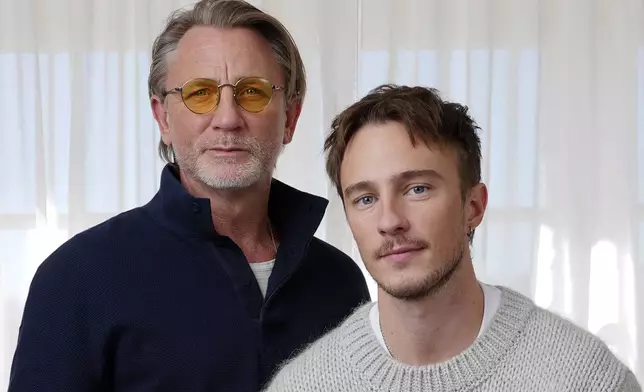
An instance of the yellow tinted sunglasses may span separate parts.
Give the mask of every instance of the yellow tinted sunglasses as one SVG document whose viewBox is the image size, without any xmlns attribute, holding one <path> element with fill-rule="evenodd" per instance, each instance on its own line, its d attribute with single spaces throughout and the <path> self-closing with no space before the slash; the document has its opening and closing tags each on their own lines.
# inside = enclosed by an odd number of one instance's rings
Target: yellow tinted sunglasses
<svg viewBox="0 0 644 392">
<path fill-rule="evenodd" d="M 197 78 L 189 80 L 181 86 L 164 92 L 164 99 L 168 94 L 175 93 L 179 93 L 185 106 L 194 113 L 199 114 L 205 114 L 215 109 L 218 105 L 220 101 L 221 91 L 223 87 L 229 86 L 233 88 L 234 99 L 237 105 L 248 112 L 257 113 L 265 109 L 272 102 L 273 91 L 285 89 L 280 86 L 274 85 L 269 81 L 265 79 L 257 77 L 246 77 L 240 79 L 234 84 L 229 83 L 219 84 L 214 80 L 203 78 Z"/>
</svg>

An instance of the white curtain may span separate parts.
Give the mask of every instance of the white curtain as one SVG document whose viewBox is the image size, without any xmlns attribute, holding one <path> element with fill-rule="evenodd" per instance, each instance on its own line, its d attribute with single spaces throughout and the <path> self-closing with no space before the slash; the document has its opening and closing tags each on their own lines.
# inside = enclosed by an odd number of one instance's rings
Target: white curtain
<svg viewBox="0 0 644 392">
<path fill-rule="evenodd" d="M 482 128 L 484 177 L 490 189 L 489 207 L 482 228 L 477 231 L 474 248 L 476 270 L 481 280 L 514 288 L 604 339 L 614 351 L 644 382 L 644 127 L 644 6 L 637 0 L 257 0 L 252 2 L 278 17 L 291 29 L 305 60 L 310 88 L 297 132 L 278 165 L 277 177 L 299 188 L 331 199 L 330 207 L 318 235 L 359 260 L 339 202 L 323 171 L 322 141 L 333 116 L 376 85 L 387 82 L 435 86 L 447 97 L 467 104 Z M 70 236 L 113 215 L 146 202 L 157 190 L 161 163 L 156 154 L 158 135 L 149 107 L 146 84 L 151 43 L 171 10 L 189 3 L 183 0 L 0 0 L 0 145 L 3 167 L 0 183 L 0 389 L 5 390 L 25 297 L 35 269 L 44 258 Z"/>
</svg>

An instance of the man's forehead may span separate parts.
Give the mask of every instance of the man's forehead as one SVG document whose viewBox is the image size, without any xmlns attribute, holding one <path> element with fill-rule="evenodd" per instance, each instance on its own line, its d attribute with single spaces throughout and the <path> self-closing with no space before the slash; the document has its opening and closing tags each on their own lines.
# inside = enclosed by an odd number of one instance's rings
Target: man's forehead
<svg viewBox="0 0 644 392">
<path fill-rule="evenodd" d="M 215 79 L 219 82 L 233 82 L 244 76 L 258 76 L 273 79 L 279 78 L 281 69 L 275 58 L 269 45 L 258 33 L 248 29 L 222 29 L 200 26 L 189 30 L 180 41 L 176 51 L 170 54 L 169 60 L 170 70 L 180 78 L 205 77 Z M 277 79 L 274 83 L 280 83 Z"/>
<path fill-rule="evenodd" d="M 422 143 L 417 143 L 415 147 L 405 148 L 398 151 L 390 145 L 383 148 L 377 146 L 373 149 L 371 145 L 360 146 L 356 143 L 354 151 L 347 151 L 340 168 L 340 178 L 345 190 L 353 184 L 361 183 L 363 188 L 367 183 L 372 187 L 395 185 L 399 182 L 417 179 L 440 180 L 458 176 L 457 161 L 457 155 L 453 149 L 429 148 Z"/>
<path fill-rule="evenodd" d="M 403 142 L 387 139 L 375 138 L 371 139 L 367 137 L 349 144 L 345 152 L 341 165 L 342 174 L 351 175 L 359 173 L 371 173 L 376 174 L 380 177 L 387 177 L 410 170 L 417 170 L 432 169 L 444 155 L 442 149 L 430 149 L 421 142 L 412 147 L 411 141 Z"/>
<path fill-rule="evenodd" d="M 262 47 L 271 48 L 261 35 L 253 30 L 244 28 L 225 29 L 206 26 L 197 26 L 187 31 L 180 40 L 177 46 L 177 51 L 186 55 L 201 55 L 216 56 L 221 54 L 222 48 L 233 49 L 235 53 L 242 53 L 246 52 L 251 53 Z"/>
</svg>

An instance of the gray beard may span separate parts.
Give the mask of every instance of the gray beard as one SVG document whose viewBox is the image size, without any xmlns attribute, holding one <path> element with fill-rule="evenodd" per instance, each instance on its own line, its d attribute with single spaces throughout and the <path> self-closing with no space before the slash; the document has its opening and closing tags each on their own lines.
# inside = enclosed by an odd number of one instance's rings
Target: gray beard
<svg viewBox="0 0 644 392">
<path fill-rule="evenodd" d="M 209 170 L 210 168 L 199 162 L 197 156 L 191 157 L 175 156 L 175 161 L 193 177 L 213 189 L 226 190 L 242 189 L 251 187 L 266 177 L 271 177 L 275 169 L 279 155 L 284 151 L 284 145 L 280 145 L 275 156 L 270 156 L 275 153 L 275 147 L 271 146 L 268 144 L 255 146 L 253 153 L 249 161 L 242 164 L 237 164 L 234 158 L 220 158 L 217 163 L 221 165 L 235 165 L 235 167 L 225 171 L 225 173 L 216 173 Z"/>
</svg>

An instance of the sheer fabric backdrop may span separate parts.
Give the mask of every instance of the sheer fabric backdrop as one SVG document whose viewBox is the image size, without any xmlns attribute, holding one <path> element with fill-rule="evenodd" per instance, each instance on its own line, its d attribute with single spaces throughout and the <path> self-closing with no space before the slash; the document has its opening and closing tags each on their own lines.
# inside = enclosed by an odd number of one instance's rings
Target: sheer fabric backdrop
<svg viewBox="0 0 644 392">
<path fill-rule="evenodd" d="M 328 197 L 332 202 L 318 235 L 352 255 L 361 264 L 339 202 L 323 171 L 322 143 L 332 116 L 377 85 L 386 82 L 429 85 L 441 89 L 447 97 L 468 104 L 483 130 L 484 178 L 491 192 L 485 223 L 477 232 L 474 245 L 475 265 L 481 280 L 513 287 L 599 336 L 644 380 L 644 93 L 644 7 L 637 0 L 255 0 L 255 4 L 277 16 L 290 28 L 304 55 L 310 87 L 294 142 L 287 148 L 278 165 L 277 177 L 304 190 Z M 0 0 L 0 139 L 4 167 L 0 189 L 0 390 L 6 386 L 24 301 L 35 269 L 49 253 L 71 236 L 122 211 L 145 203 L 156 191 L 162 164 L 156 155 L 158 133 L 149 108 L 146 84 L 151 43 L 169 12 L 188 1 L 156 0 Z"/>
</svg>

